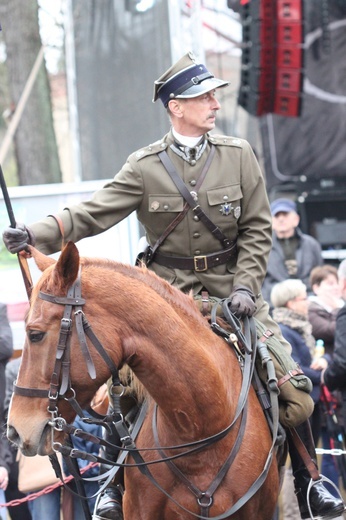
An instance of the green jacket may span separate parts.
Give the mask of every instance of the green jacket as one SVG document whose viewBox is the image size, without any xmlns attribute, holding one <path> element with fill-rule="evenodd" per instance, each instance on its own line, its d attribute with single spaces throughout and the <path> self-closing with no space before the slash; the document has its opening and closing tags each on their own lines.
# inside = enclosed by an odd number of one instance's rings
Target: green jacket
<svg viewBox="0 0 346 520">
<path fill-rule="evenodd" d="M 206 135 L 208 143 L 200 159 L 193 166 L 169 149 L 173 141 L 171 131 L 159 141 L 137 151 L 129 156 L 127 161 L 111 182 L 95 193 L 91 200 L 64 209 L 59 215 L 63 222 L 65 231 L 65 241 L 70 240 L 77 242 L 83 238 L 101 233 L 119 222 L 134 211 L 145 229 L 148 242 L 153 246 L 166 228 L 183 208 L 184 201 L 159 159 L 158 153 L 165 149 L 185 183 L 192 190 L 202 170 L 212 143 L 217 149 L 205 179 L 198 193 L 198 202 L 206 214 L 230 239 L 237 240 L 238 254 L 223 265 L 201 272 L 168 269 L 153 262 L 150 267 L 159 275 L 185 291 L 192 289 L 197 294 L 203 286 L 213 295 L 221 298 L 229 296 L 234 284 L 248 287 L 257 295 L 260 291 L 266 271 L 267 260 L 271 247 L 271 215 L 263 177 L 253 152 L 248 142 L 242 139 L 218 135 Z M 221 245 L 201 221 L 196 220 L 193 211 L 189 210 L 188 214 L 167 238 L 159 249 L 161 253 L 179 256 L 194 256 L 214 253 L 222 249 Z M 36 237 L 36 247 L 48 255 L 61 249 L 60 233 L 55 219 L 49 217 L 30 226 Z M 222 209 L 224 203 L 231 203 L 231 210 L 228 215 L 223 214 Z"/>
</svg>

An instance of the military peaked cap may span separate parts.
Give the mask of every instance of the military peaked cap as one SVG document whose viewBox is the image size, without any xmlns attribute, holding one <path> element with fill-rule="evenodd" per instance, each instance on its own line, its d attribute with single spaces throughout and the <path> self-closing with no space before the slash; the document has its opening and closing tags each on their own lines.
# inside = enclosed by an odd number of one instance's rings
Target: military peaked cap
<svg viewBox="0 0 346 520">
<path fill-rule="evenodd" d="M 181 58 L 164 73 L 159 79 L 154 82 L 154 92 L 153 103 L 159 98 L 166 108 L 170 99 L 181 98 L 193 98 L 201 95 L 215 89 L 229 85 L 229 82 L 215 78 L 207 69 L 204 64 L 198 64 L 195 57 L 191 51 Z"/>
</svg>

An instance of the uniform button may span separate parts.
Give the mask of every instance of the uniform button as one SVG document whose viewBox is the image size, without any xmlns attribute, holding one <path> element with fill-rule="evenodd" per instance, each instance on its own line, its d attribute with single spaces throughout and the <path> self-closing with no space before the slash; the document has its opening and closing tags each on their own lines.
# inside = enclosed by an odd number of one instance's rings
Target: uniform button
<svg viewBox="0 0 346 520">
<path fill-rule="evenodd" d="M 228 200 L 228 196 L 226 195 L 224 195 L 223 198 L 223 200 L 227 201 Z"/>
<path fill-rule="evenodd" d="M 168 210 L 169 208 L 170 207 L 166 204 L 163 206 L 164 210 Z"/>
<path fill-rule="evenodd" d="M 196 232 L 193 234 L 193 238 L 200 238 L 201 234 L 200 236 L 200 233 Z"/>
<path fill-rule="evenodd" d="M 194 254 L 196 257 L 196 255 L 200 255 L 201 251 L 200 250 L 196 250 Z"/>
<path fill-rule="evenodd" d="M 193 166 L 197 165 L 196 164 L 196 160 L 194 159 L 190 161 L 190 165 Z"/>
<path fill-rule="evenodd" d="M 200 220 L 198 216 L 196 215 L 192 218 L 197 222 Z"/>
<path fill-rule="evenodd" d="M 195 181 L 194 179 L 190 181 L 190 185 L 193 186 L 197 185 L 196 184 L 196 179 Z"/>
</svg>

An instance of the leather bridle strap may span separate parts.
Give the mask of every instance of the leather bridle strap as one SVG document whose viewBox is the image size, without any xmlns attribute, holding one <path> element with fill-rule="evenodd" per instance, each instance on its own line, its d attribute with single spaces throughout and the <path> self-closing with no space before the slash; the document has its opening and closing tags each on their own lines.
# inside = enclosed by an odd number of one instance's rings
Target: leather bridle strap
<svg viewBox="0 0 346 520">
<path fill-rule="evenodd" d="M 240 441 L 242 438 L 243 432 L 243 428 L 245 428 L 246 416 L 245 410 L 247 405 L 247 398 L 251 383 L 254 367 L 256 348 L 253 349 L 248 345 L 246 350 L 242 384 L 234 418 L 231 424 L 221 432 L 206 439 L 179 446 L 182 448 L 200 444 L 198 450 L 202 449 L 211 444 L 223 438 L 227 434 L 237 421 L 241 413 L 243 413 L 243 419 L 240 428 Z M 205 516 L 197 515 L 180 504 L 166 491 L 162 487 L 153 476 L 148 467 L 150 463 L 145 463 L 131 436 L 125 436 L 120 433 L 125 425 L 121 422 L 117 425 L 117 429 L 121 436 L 126 448 L 131 450 L 131 454 L 139 470 L 149 479 L 151 483 L 178 506 L 182 510 L 201 520 L 207 520 L 210 516 Z M 242 497 L 224 514 L 212 517 L 213 520 L 224 520 L 243 506 L 259 489 L 267 476 L 269 465 L 272 454 L 271 450 L 266 461 L 263 471 L 243 497 Z M 199 498 L 201 507 L 207 512 L 209 506 L 208 502 L 203 503 L 203 493 Z M 213 492 L 213 486 L 216 485 L 216 490 L 220 482 L 216 481 L 210 488 L 210 492 Z M 229 469 L 227 460 L 226 465 L 221 470 L 221 474 Z M 196 449 L 184 452 L 179 456 L 186 456 Z M 167 457 L 163 459 L 164 463 L 168 460 L 177 457 Z M 229 457 L 231 463 L 233 459 L 232 452 Z M 209 501 L 211 497 L 205 497 Z M 156 416 L 152 420 L 156 420 Z M 234 455 L 237 455 L 235 450 Z M 200 491 L 196 489 L 199 494 Z"/>
<path fill-rule="evenodd" d="M 50 302 L 67 306 L 72 305 L 76 308 L 74 312 L 76 323 L 76 328 L 79 341 L 89 374 L 92 379 L 96 379 L 96 372 L 86 340 L 85 335 L 88 336 L 92 344 L 108 366 L 111 372 L 113 379 L 113 384 L 117 384 L 119 382 L 118 375 L 118 370 L 113 361 L 104 349 L 101 343 L 96 336 L 82 310 L 82 305 L 84 305 L 85 301 L 81 296 L 81 292 L 80 275 L 71 289 L 73 290 L 73 297 L 69 294 L 65 297 L 57 297 L 39 291 L 39 297 Z"/>
<path fill-rule="evenodd" d="M 65 306 L 63 317 L 61 323 L 56 355 L 55 367 L 51 379 L 49 390 L 21 387 L 14 384 L 13 390 L 15 394 L 27 397 L 48 397 L 49 401 L 49 409 L 52 413 L 56 408 L 57 399 L 63 397 L 70 389 L 70 340 L 72 329 L 72 312 L 75 316 L 77 333 L 83 356 L 85 360 L 89 374 L 92 379 L 96 379 L 96 370 L 86 341 L 85 334 L 86 334 L 99 354 L 103 359 L 107 365 L 112 375 L 113 386 L 121 386 L 117 367 L 105 350 L 93 331 L 82 310 L 85 300 L 81 296 L 81 291 L 80 272 L 76 281 L 69 289 L 66 296 L 55 296 L 39 291 L 40 298 L 51 303 Z M 82 412 L 73 395 L 70 397 L 65 397 L 75 409 L 80 416 Z M 61 375 L 61 383 L 59 383 Z"/>
<path fill-rule="evenodd" d="M 171 459 L 165 459 L 165 453 L 161 448 L 159 443 L 157 427 L 157 407 L 155 407 L 152 424 L 155 442 L 159 452 L 164 461 L 168 464 L 173 473 L 178 477 L 195 496 L 200 507 L 202 516 L 209 517 L 209 510 L 213 502 L 213 495 L 222 482 L 224 478 L 231 466 L 240 448 L 245 431 L 247 415 L 247 402 L 244 407 L 241 419 L 240 427 L 238 430 L 236 440 L 226 460 L 220 469 L 218 473 L 206 491 L 202 491 L 190 481 L 187 478 Z"/>
</svg>

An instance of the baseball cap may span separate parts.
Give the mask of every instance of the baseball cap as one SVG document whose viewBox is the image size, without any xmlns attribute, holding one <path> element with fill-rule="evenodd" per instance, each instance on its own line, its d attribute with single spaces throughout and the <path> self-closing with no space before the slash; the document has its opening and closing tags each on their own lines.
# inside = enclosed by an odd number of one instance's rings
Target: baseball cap
<svg viewBox="0 0 346 520">
<path fill-rule="evenodd" d="M 189 52 L 182 57 L 154 82 L 154 88 L 153 103 L 159 98 L 166 108 L 170 99 L 181 98 L 193 98 L 201 95 L 215 89 L 229 85 L 229 82 L 215 78 L 213 74 L 206 69 L 205 65 L 197 63 L 196 59 L 193 53 Z"/>
<path fill-rule="evenodd" d="M 293 200 L 284 198 L 280 198 L 273 201 L 270 206 L 271 212 L 273 216 L 280 212 L 284 212 L 288 213 L 293 211 L 297 213 L 297 208 L 296 204 Z"/>
</svg>

